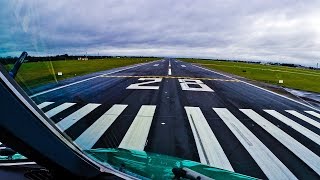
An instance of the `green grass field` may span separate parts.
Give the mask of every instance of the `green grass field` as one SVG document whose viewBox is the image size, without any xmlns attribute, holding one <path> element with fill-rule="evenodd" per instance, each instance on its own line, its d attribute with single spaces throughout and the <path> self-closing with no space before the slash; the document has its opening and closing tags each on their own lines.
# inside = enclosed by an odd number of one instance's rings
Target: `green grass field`
<svg viewBox="0 0 320 180">
<path fill-rule="evenodd" d="M 180 59 L 184 61 L 198 64 L 210 69 L 217 70 L 233 74 L 247 78 L 252 80 L 261 81 L 267 83 L 279 85 L 285 87 L 307 91 L 315 92 L 320 93 L 320 70 L 314 70 L 308 69 L 287 67 L 283 66 L 269 65 L 254 64 L 242 62 L 215 61 L 211 60 L 187 59 Z M 283 80 L 284 84 L 279 84 L 279 80 Z"/>
<path fill-rule="evenodd" d="M 64 79 L 96 72 L 130 65 L 152 61 L 159 59 L 160 58 L 109 58 L 107 59 L 96 60 L 80 61 L 76 60 L 58 61 L 52 61 L 34 62 L 24 63 L 19 70 L 17 75 L 16 80 L 23 88 L 30 88 L 52 82 L 57 82 Z M 6 68 L 10 70 L 13 65 L 7 65 Z M 61 77 L 56 74 L 61 71 L 63 74 Z"/>
</svg>

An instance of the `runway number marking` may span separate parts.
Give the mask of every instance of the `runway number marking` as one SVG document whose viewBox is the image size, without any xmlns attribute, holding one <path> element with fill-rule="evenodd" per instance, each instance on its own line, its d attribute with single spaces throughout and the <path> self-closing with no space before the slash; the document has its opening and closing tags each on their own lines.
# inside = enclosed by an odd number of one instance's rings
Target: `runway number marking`
<svg viewBox="0 0 320 180">
<path fill-rule="evenodd" d="M 142 81 L 146 81 L 148 82 L 143 82 L 132 84 L 125 89 L 146 89 L 150 90 L 151 89 L 155 89 L 155 90 L 159 89 L 159 86 L 142 86 L 144 85 L 156 83 L 158 83 L 162 81 L 162 78 L 140 78 L 137 80 Z"/>
<path fill-rule="evenodd" d="M 182 90 L 191 91 L 201 91 L 210 92 L 214 92 L 210 87 L 205 84 L 200 80 L 184 79 L 179 79 L 179 80 Z M 190 85 L 196 85 L 200 87 L 190 87 Z"/>
<path fill-rule="evenodd" d="M 200 80 L 188 79 L 178 79 L 179 82 L 182 89 L 182 90 L 189 91 L 194 91 L 211 92 L 215 92 L 210 87 L 205 84 Z M 162 78 L 140 78 L 137 80 L 141 81 L 145 81 L 146 82 L 141 82 L 129 85 L 126 89 L 141 89 L 154 90 L 158 90 L 159 88 L 159 86 L 145 86 L 148 85 L 156 83 L 160 83 L 162 80 Z M 198 87 L 193 87 L 196 86 Z"/>
</svg>

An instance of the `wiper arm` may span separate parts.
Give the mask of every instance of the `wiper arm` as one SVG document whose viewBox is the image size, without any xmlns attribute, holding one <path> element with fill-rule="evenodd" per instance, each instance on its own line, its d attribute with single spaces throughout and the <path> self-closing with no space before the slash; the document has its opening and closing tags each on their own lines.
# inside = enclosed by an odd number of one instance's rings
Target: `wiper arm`
<svg viewBox="0 0 320 180">
<path fill-rule="evenodd" d="M 172 171 L 175 176 L 175 179 L 186 178 L 184 179 L 197 180 L 208 180 L 213 178 L 210 178 L 197 172 L 192 170 L 188 168 L 182 167 L 184 168 L 173 168 Z"/>
<path fill-rule="evenodd" d="M 12 78 L 16 78 L 15 77 L 21 65 L 24 61 L 25 58 L 27 57 L 28 53 L 24 51 L 24 53 L 23 51 L 19 58 L 14 65 L 14 67 L 10 70 L 9 74 Z"/>
</svg>

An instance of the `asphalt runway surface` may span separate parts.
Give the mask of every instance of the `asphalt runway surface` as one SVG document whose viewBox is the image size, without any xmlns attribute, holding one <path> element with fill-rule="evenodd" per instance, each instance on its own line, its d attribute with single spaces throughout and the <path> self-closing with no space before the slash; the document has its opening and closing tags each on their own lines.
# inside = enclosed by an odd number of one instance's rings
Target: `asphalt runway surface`
<svg viewBox="0 0 320 180">
<path fill-rule="evenodd" d="M 107 148 L 122 148 L 140 150 L 183 158 L 183 159 L 196 161 L 216 167 L 264 179 L 320 179 L 320 110 L 308 106 L 248 83 L 205 68 L 173 59 L 164 59 L 154 62 L 141 64 L 95 73 L 62 81 L 58 84 L 49 84 L 33 90 L 30 96 L 47 115 L 54 121 L 61 131 L 65 132 L 78 146 L 84 149 Z"/>
</svg>

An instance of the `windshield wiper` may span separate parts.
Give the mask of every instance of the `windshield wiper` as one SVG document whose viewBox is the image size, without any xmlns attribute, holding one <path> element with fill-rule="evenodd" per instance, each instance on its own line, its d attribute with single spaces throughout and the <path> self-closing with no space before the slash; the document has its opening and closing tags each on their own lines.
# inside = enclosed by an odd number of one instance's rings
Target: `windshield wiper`
<svg viewBox="0 0 320 180">
<path fill-rule="evenodd" d="M 15 77 L 20 67 L 24 61 L 25 58 L 27 57 L 28 53 L 24 51 L 24 53 L 23 51 L 19 58 L 16 62 L 11 70 L 10 70 L 9 74 L 12 78 L 16 78 Z"/>
<path fill-rule="evenodd" d="M 213 179 L 190 169 L 188 168 L 182 167 L 184 168 L 173 168 L 172 171 L 175 176 L 174 179 L 179 179 L 181 178 L 193 180 L 206 180 Z"/>
</svg>

